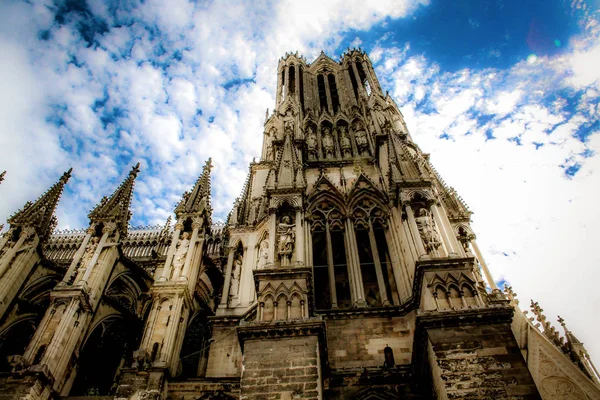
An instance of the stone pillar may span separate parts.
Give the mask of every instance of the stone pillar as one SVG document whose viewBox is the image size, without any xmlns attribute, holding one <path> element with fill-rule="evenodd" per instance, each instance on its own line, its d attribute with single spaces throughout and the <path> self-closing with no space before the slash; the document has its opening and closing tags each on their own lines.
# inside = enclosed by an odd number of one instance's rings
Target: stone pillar
<svg viewBox="0 0 600 400">
<path fill-rule="evenodd" d="M 409 228 L 414 240 L 417 250 L 418 257 L 421 258 L 428 256 L 428 254 L 424 246 L 423 241 L 419 232 L 414 215 L 414 213 L 410 204 L 406 204 L 406 212 L 409 223 Z"/>
<path fill-rule="evenodd" d="M 235 249 L 234 247 L 230 247 L 229 250 L 228 258 L 225 275 L 224 285 L 222 291 L 222 295 L 220 303 L 218 308 L 226 308 L 228 303 L 229 292 L 231 280 L 232 268 Z"/>
<path fill-rule="evenodd" d="M 349 275 L 351 287 L 354 287 L 354 293 L 353 302 L 356 307 L 366 307 L 367 305 L 365 300 L 364 287 L 363 283 L 359 257 L 354 228 L 352 221 L 348 218 L 346 221 L 346 234 L 345 236 L 347 244 L 346 252 L 348 256 Z"/>
<path fill-rule="evenodd" d="M 272 267 L 277 259 L 277 244 L 276 215 L 274 211 L 270 214 L 269 221 L 269 236 L 271 244 L 269 253 L 268 262 Z"/>
<path fill-rule="evenodd" d="M 176 222 L 175 229 L 172 236 L 172 240 L 169 248 L 161 276 L 158 280 L 161 281 L 165 281 L 169 280 L 172 266 L 172 260 L 176 250 L 177 245 L 179 240 L 180 234 L 183 229 L 183 224 L 180 222 Z"/>
<path fill-rule="evenodd" d="M 483 258 L 479 248 L 475 240 L 476 239 L 471 239 L 471 244 L 482 267 L 485 276 L 488 283 L 492 289 L 493 290 L 499 290 Z"/>
<path fill-rule="evenodd" d="M 332 308 L 337 308 L 337 298 L 336 287 L 334 266 L 333 261 L 333 255 L 332 246 L 328 221 L 327 220 L 325 225 L 326 231 L 326 248 L 327 256 L 328 272 L 329 280 L 330 294 L 331 304 Z"/>
<path fill-rule="evenodd" d="M 305 255 L 305 237 L 303 227 L 302 213 L 300 209 L 297 209 L 295 218 L 296 250 L 295 249 L 296 257 L 296 261 L 299 263 L 305 264 L 304 253 Z"/>
<path fill-rule="evenodd" d="M 371 249 L 375 266 L 377 281 L 383 307 L 384 306 L 389 306 L 390 304 L 387 294 L 386 288 L 383 276 L 381 263 L 377 246 L 377 242 L 376 242 L 371 221 L 369 219 L 369 232 L 368 232 Z"/>
<path fill-rule="evenodd" d="M 102 236 L 94 253 L 91 259 L 88 263 L 85 268 L 86 268 L 83 276 L 79 283 L 79 284 L 86 285 L 89 278 L 94 268 L 110 234 L 111 234 L 116 227 L 115 224 L 107 223 L 102 232 Z"/>
<path fill-rule="evenodd" d="M 452 243 L 447 233 L 446 229 L 446 225 L 443 221 L 438 208 L 434 202 L 430 207 L 433 218 L 441 236 L 442 244 L 447 256 L 452 257 L 457 257 L 458 255 L 456 250 L 452 247 Z"/>
<path fill-rule="evenodd" d="M 0 265 L 0 278 L 2 277 L 8 268 L 12 260 L 15 256 L 18 250 L 20 249 L 24 242 L 30 235 L 34 234 L 33 228 L 27 228 L 23 229 L 16 243 L 9 249 L 7 251 L 3 258 L 0 260 L 1 264 Z"/>
<path fill-rule="evenodd" d="M 60 284 L 63 285 L 68 283 L 73 275 L 77 270 L 77 266 L 82 257 L 85 252 L 87 246 L 94 232 L 94 228 L 90 227 L 86 232 L 86 236 L 85 236 L 83 241 L 76 253 L 69 267 Z"/>
<path fill-rule="evenodd" d="M 202 218 L 194 218 L 192 226 L 193 230 L 192 235 L 183 268 L 181 272 L 181 279 L 189 280 L 190 276 L 190 271 L 192 260 L 194 260 L 196 251 L 201 251 L 201 249 L 198 250 L 197 246 L 199 230 L 202 224 Z"/>
</svg>

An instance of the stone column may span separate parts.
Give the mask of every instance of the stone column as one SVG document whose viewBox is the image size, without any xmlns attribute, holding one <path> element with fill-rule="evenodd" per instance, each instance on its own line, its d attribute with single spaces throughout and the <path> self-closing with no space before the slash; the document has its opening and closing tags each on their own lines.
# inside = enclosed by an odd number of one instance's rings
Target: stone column
<svg viewBox="0 0 600 400">
<path fill-rule="evenodd" d="M 406 210 L 407 216 L 409 223 L 409 228 L 414 239 L 417 249 L 418 257 L 420 258 L 428 256 L 428 254 L 425 248 L 418 229 L 412 208 L 410 204 L 406 204 Z"/>
<path fill-rule="evenodd" d="M 277 248 L 276 219 L 276 215 L 274 211 L 270 214 L 269 227 L 269 235 L 271 246 L 269 253 L 268 262 L 272 267 L 277 259 Z"/>
<path fill-rule="evenodd" d="M 227 308 L 231 278 L 232 268 L 235 249 L 234 247 L 230 247 L 229 250 L 228 259 L 226 268 L 224 286 L 223 286 L 221 302 L 220 303 L 219 308 Z"/>
<path fill-rule="evenodd" d="M 169 248 L 161 276 L 158 280 L 161 281 L 165 281 L 169 280 L 172 265 L 171 265 L 174 254 L 176 250 L 177 245 L 181 231 L 183 228 L 183 224 L 180 222 L 176 222 L 175 229 L 172 236 L 172 241 Z"/>
<path fill-rule="evenodd" d="M 482 267 L 485 276 L 488 283 L 492 289 L 493 290 L 499 290 L 483 258 L 479 248 L 475 240 L 476 239 L 471 239 L 471 244 Z"/>
<path fill-rule="evenodd" d="M 442 247 L 448 257 L 456 257 L 457 255 L 456 251 L 451 247 L 451 243 L 446 231 L 446 227 L 441 218 L 436 204 L 434 202 L 430 207 L 432 217 L 440 234 L 440 238 L 442 243 Z"/>
<path fill-rule="evenodd" d="M 67 284 L 70 280 L 73 274 L 76 273 L 77 265 L 81 259 L 92 236 L 95 228 L 91 227 L 86 231 L 86 235 L 82 243 L 74 256 L 73 260 L 70 265 L 60 284 Z"/>
<path fill-rule="evenodd" d="M 447 245 L 449 256 L 453 257 L 457 257 L 460 253 L 460 247 L 458 243 L 451 227 L 443 206 L 438 207 L 434 203 L 431 207 L 435 219 L 437 218 L 436 222 L 440 225 L 443 230 L 444 234 L 444 240 Z"/>
<path fill-rule="evenodd" d="M 334 266 L 333 261 L 333 257 L 332 246 L 328 221 L 327 220 L 325 225 L 326 231 L 326 245 L 327 259 L 329 280 L 330 294 L 331 304 L 332 308 L 337 308 L 337 298 L 336 287 Z"/>
<path fill-rule="evenodd" d="M 304 254 L 305 250 L 305 238 L 303 232 L 303 226 L 302 213 L 299 207 L 296 211 L 295 223 L 296 223 L 295 229 L 296 237 L 296 261 L 299 263 L 305 264 Z"/>
<path fill-rule="evenodd" d="M 181 279 L 190 279 L 190 270 L 192 261 L 197 250 L 198 234 L 200 228 L 202 224 L 202 218 L 194 218 L 192 225 L 193 230 L 192 235 L 183 268 L 181 272 Z"/>
<path fill-rule="evenodd" d="M 375 266 L 377 280 L 381 298 L 382 304 L 384 306 L 389 306 L 390 304 L 387 294 L 386 288 L 382 271 L 382 268 L 376 241 L 375 238 L 371 221 L 369 219 L 369 232 L 368 232 L 370 243 L 372 253 Z"/>
<path fill-rule="evenodd" d="M 94 253 L 94 254 L 86 267 L 84 274 L 82 278 L 79 283 L 85 285 L 90 276 L 92 271 L 96 264 L 104 246 L 109 236 L 113 231 L 116 227 L 111 223 L 107 223 L 101 232 L 103 232 L 102 236 Z"/>
<path fill-rule="evenodd" d="M 354 304 L 359 307 L 364 307 L 368 305 L 365 300 L 364 287 L 360 265 L 360 262 L 353 223 L 348 218 L 346 221 L 346 237 L 348 245 L 347 249 L 347 253 L 349 257 L 348 263 L 349 267 L 350 277 L 353 277 L 350 283 L 354 286 L 355 297 L 353 299 Z"/>
</svg>

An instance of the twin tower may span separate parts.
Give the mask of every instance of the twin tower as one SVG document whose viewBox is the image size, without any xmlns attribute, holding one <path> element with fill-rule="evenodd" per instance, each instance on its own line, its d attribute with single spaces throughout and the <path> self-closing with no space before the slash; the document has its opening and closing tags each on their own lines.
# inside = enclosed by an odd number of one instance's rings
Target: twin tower
<svg viewBox="0 0 600 400">
<path fill-rule="evenodd" d="M 411 137 L 397 105 L 382 90 L 368 56 L 360 50 L 347 51 L 337 62 L 322 53 L 312 64 L 292 53 L 279 61 L 275 111 L 265 117 L 261 160 L 251 163 L 248 178 L 225 223 L 211 222 L 210 159 L 190 192 L 186 192 L 174 211 L 176 220 L 157 227 L 129 227 L 129 207 L 139 166 L 134 167 L 123 183 L 91 211 L 87 230 L 55 231 L 54 211 L 71 171 L 44 194 L 9 218 L 10 229 L 0 238 L 0 399 L 44 400 L 60 396 L 129 399 L 456 399 L 460 398 L 543 399 L 600 399 L 599 377 L 582 343 L 563 324 L 564 338 L 546 319 L 536 302 L 531 307 L 540 324 L 534 325 L 518 307 L 518 300 L 510 288 L 500 291 L 489 274 L 470 226 L 471 213 L 455 191 L 446 185 Z"/>
</svg>

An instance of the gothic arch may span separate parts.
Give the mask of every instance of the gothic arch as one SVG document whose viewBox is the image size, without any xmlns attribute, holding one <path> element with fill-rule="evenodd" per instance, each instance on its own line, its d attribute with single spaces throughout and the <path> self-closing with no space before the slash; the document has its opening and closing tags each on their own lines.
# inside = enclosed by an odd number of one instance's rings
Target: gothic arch
<svg viewBox="0 0 600 400">
<path fill-rule="evenodd" d="M 37 305 L 49 305 L 50 297 L 50 293 L 60 281 L 62 277 L 57 274 L 52 274 L 50 275 L 46 275 L 31 282 L 23 289 L 22 293 L 19 297 L 22 299 L 27 300 Z"/>
<path fill-rule="evenodd" d="M 7 360 L 7 356 L 16 355 L 22 355 L 34 334 L 38 324 L 39 318 L 38 314 L 31 313 L 25 314 L 10 322 L 10 324 L 0 331 L 0 372 L 11 372 L 11 367 Z"/>
</svg>

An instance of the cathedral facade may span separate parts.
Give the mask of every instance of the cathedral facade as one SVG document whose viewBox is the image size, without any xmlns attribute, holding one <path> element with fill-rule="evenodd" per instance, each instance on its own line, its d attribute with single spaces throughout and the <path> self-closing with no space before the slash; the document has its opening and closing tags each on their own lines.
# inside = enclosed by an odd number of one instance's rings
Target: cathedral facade
<svg viewBox="0 0 600 400">
<path fill-rule="evenodd" d="M 158 227 L 129 227 L 130 205 L 139 164 L 113 193 L 101 199 L 89 215 L 90 225 L 82 230 L 56 231 L 55 209 L 71 171 L 66 172 L 47 192 L 8 218 L 10 228 L 0 239 L 0 399 L 46 400 L 52 398 L 175 399 L 600 399 L 600 380 L 586 350 L 561 319 L 564 336 L 546 319 L 538 303 L 531 303 L 533 317 L 527 318 L 511 288 L 498 289 L 488 270 L 470 226 L 471 212 L 453 189 L 447 186 L 411 137 L 399 108 L 382 89 L 367 54 L 353 49 L 336 61 L 322 53 L 312 64 L 296 54 L 288 54 L 278 62 L 276 106 L 265 118 L 261 158 L 250 165 L 248 178 L 225 223 L 212 221 L 210 190 L 211 160 L 174 210 L 175 220 Z"/>
</svg>

